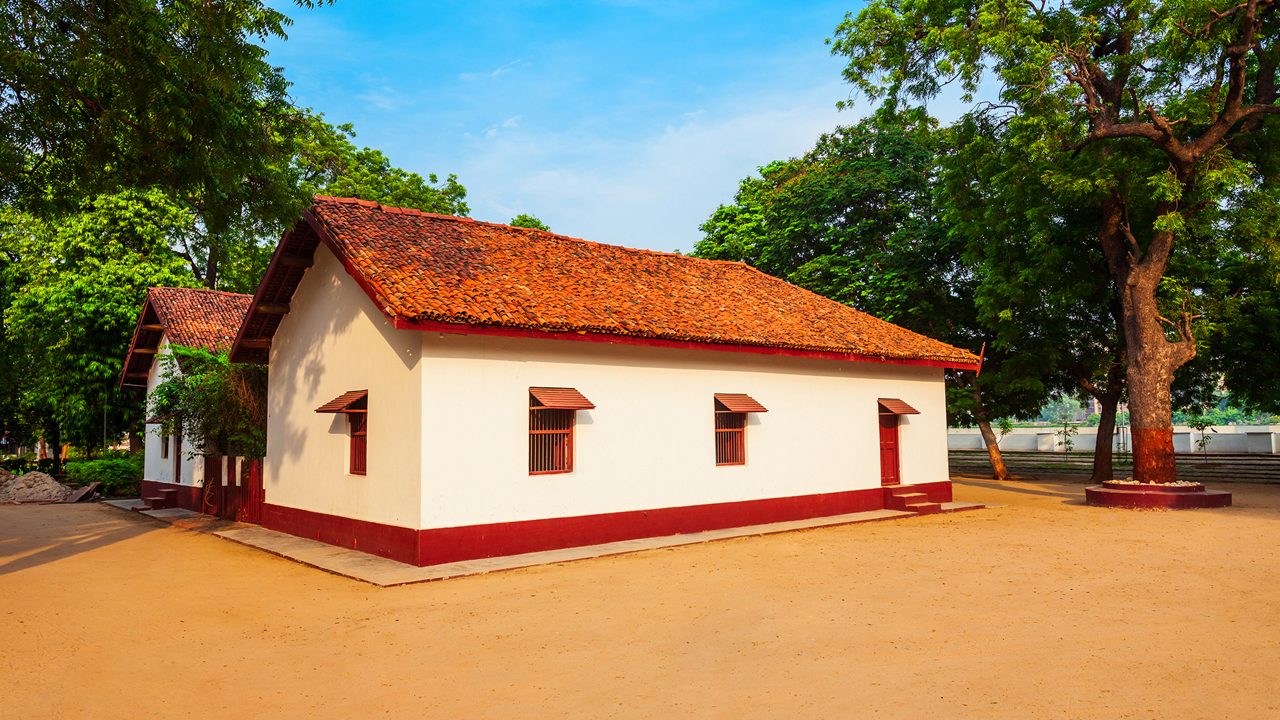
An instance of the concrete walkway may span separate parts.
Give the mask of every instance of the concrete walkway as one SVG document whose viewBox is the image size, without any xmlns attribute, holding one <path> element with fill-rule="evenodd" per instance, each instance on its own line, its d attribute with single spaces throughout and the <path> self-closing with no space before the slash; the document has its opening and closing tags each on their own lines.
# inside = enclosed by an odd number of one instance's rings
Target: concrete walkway
<svg viewBox="0 0 1280 720">
<path fill-rule="evenodd" d="M 500 557 L 464 561 L 425 567 L 420 567 L 263 528 L 257 525 L 227 521 L 183 509 L 144 510 L 145 504 L 140 500 L 111 500 L 104 503 L 186 529 L 205 533 L 246 545 L 329 572 L 383 587 L 416 583 L 519 568 L 736 538 L 864 522 L 913 517 L 915 513 L 890 510 L 878 510 L 843 515 L 634 540 Z M 953 502 L 942 504 L 943 512 L 951 512 L 983 508 L 982 504 Z"/>
</svg>

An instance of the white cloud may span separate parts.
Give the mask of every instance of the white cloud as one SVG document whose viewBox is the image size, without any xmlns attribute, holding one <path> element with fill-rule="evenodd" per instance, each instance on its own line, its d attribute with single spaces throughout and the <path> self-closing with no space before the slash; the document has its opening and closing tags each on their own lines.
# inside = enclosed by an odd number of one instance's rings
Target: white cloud
<svg viewBox="0 0 1280 720">
<path fill-rule="evenodd" d="M 459 74 L 458 78 L 463 81 L 470 82 L 487 77 L 492 78 L 496 78 L 511 72 L 518 68 L 531 65 L 531 63 L 523 59 L 518 59 L 504 64 L 498 67 L 488 71 L 477 72 L 473 71 L 463 72 Z"/>
<path fill-rule="evenodd" d="M 843 85 L 832 84 L 797 93 L 753 98 L 750 106 L 700 108 L 675 115 L 667 128 L 638 137 L 616 138 L 607 136 L 607 129 L 541 131 L 518 128 L 519 118 L 509 118 L 511 132 L 498 132 L 499 125 L 486 130 L 484 143 L 477 142 L 464 156 L 457 173 L 470 190 L 469 201 L 475 217 L 502 222 L 523 211 L 537 215 L 557 232 L 603 242 L 665 250 L 689 251 L 701 235 L 698 227 L 718 205 L 730 201 L 740 180 L 767 162 L 804 153 L 824 131 L 856 119 L 854 112 L 837 113 L 834 102 L 843 96 Z"/>
</svg>

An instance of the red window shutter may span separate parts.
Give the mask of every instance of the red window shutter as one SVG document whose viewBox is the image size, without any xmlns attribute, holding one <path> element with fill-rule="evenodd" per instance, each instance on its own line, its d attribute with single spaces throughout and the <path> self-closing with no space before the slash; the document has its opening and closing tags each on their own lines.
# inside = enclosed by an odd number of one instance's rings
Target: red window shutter
<svg viewBox="0 0 1280 720">
<path fill-rule="evenodd" d="M 714 402 L 715 412 L 715 449 L 717 466 L 728 465 L 742 465 L 746 464 L 745 449 L 745 432 L 747 421 L 747 413 L 733 410 L 721 399 L 721 394 L 717 394 Z"/>
<path fill-rule="evenodd" d="M 575 390 L 562 388 L 530 388 L 529 397 L 529 474 L 534 475 L 572 472 L 573 468 L 573 434 L 577 410 L 595 407 Z M 569 392 L 548 393 L 549 390 Z M 545 402 L 551 402 L 556 404 L 550 407 Z"/>
<path fill-rule="evenodd" d="M 367 413 L 347 413 L 350 426 L 350 447 L 349 470 L 351 474 L 365 475 L 367 470 Z"/>
</svg>

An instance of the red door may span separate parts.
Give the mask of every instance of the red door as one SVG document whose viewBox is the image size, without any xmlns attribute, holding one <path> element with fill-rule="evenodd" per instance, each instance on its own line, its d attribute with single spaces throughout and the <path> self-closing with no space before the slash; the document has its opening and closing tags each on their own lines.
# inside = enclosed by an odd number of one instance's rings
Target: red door
<svg viewBox="0 0 1280 720">
<path fill-rule="evenodd" d="M 894 414 L 879 414 L 879 438 L 882 486 L 897 485 L 901 483 L 898 443 L 898 416 Z"/>
<path fill-rule="evenodd" d="M 241 477 L 238 496 L 239 502 L 236 519 L 242 522 L 261 523 L 261 507 L 263 502 L 261 461 L 251 459 L 244 462 L 241 472 Z"/>
<path fill-rule="evenodd" d="M 223 496 L 222 478 L 223 470 L 223 460 L 221 456 L 209 455 L 204 458 L 204 474 L 201 512 L 210 515 L 219 515 Z"/>
</svg>

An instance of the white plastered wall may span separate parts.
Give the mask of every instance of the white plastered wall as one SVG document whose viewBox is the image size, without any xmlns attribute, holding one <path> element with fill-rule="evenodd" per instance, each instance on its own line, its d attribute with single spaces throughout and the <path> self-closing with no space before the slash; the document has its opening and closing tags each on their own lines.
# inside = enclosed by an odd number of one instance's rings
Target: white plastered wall
<svg viewBox="0 0 1280 720">
<path fill-rule="evenodd" d="M 422 353 L 423 461 L 422 528 L 448 527 L 826 493 L 880 487 L 877 398 L 901 398 L 921 412 L 902 418 L 900 433 L 901 476 L 905 484 L 948 480 L 944 381 L 941 369 L 577 342 L 421 333 Z M 575 387 L 594 403 L 597 409 L 576 412 L 574 471 L 566 474 L 528 475 L 527 397 L 529 386 Z M 713 442 L 713 393 L 747 393 L 770 411 L 748 416 L 746 466 L 715 466 Z"/>
<path fill-rule="evenodd" d="M 161 438 L 159 424 L 146 424 L 144 435 L 144 479 L 159 482 L 193 485 L 201 485 L 203 481 L 203 460 L 192 456 L 194 450 L 190 442 L 184 438 L 181 450 L 181 475 L 175 478 L 174 469 L 175 461 L 174 454 L 176 450 L 172 438 Z M 169 352 L 167 338 L 162 336 L 157 352 L 148 374 L 147 387 L 148 398 L 163 378 L 161 357 Z M 169 457 L 161 458 L 161 449 L 162 441 L 169 442 Z"/>
<path fill-rule="evenodd" d="M 418 527 L 421 490 L 419 336 L 415 333 L 395 330 L 325 246 L 317 248 L 313 267 L 308 269 L 273 340 L 270 358 L 267 451 L 264 466 L 264 487 L 266 503 L 397 526 Z M 315 408 L 350 390 L 368 390 L 367 475 L 349 474 L 349 421 L 343 414 L 316 414 Z"/>
</svg>

